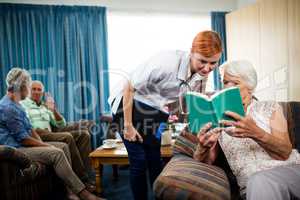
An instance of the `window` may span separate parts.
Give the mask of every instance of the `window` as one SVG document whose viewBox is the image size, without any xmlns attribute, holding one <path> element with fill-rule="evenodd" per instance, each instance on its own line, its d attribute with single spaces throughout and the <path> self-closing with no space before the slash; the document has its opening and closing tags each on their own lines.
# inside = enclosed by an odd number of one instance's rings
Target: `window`
<svg viewBox="0 0 300 200">
<path fill-rule="evenodd" d="M 175 14 L 141 13 L 129 13 L 114 11 L 109 11 L 107 15 L 108 25 L 108 36 L 110 77 L 110 93 L 115 88 L 123 75 L 130 72 L 135 69 L 136 66 L 146 60 L 154 54 L 163 50 L 181 50 L 190 51 L 192 40 L 197 33 L 203 30 L 211 30 L 211 22 L 209 14 L 197 15 Z"/>
</svg>

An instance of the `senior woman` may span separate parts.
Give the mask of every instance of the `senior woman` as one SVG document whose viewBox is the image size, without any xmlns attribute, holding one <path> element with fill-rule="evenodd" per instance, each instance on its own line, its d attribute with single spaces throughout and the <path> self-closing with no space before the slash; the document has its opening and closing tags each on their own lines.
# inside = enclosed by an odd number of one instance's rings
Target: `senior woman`
<svg viewBox="0 0 300 200">
<path fill-rule="evenodd" d="M 60 149 L 53 146 L 52 145 L 58 146 L 64 150 L 67 145 L 63 143 L 53 143 L 49 144 L 43 142 L 37 133 L 33 130 L 24 110 L 18 101 L 25 99 L 28 94 L 28 90 L 31 79 L 30 75 L 26 70 L 18 68 L 14 68 L 9 71 L 6 78 L 7 87 L 7 93 L 0 101 L 0 145 L 8 145 L 19 149 L 33 160 L 38 161 L 47 165 L 51 165 L 54 169 L 58 177 L 62 179 L 67 187 L 73 192 L 68 195 L 68 199 L 76 200 L 80 198 L 86 200 L 102 200 L 88 191 L 85 186 L 72 170 L 70 163 L 70 156 L 68 151 L 63 151 Z"/>
<path fill-rule="evenodd" d="M 232 61 L 222 65 L 224 72 L 223 82 L 225 87 L 235 86 L 239 87 L 246 116 L 242 117 L 235 113 L 228 111 L 225 113 L 237 121 L 222 121 L 226 128 L 219 128 L 211 129 L 211 124 L 209 123 L 202 127 L 197 137 L 199 142 L 196 150 L 194 154 L 194 159 L 210 164 L 214 162 L 218 153 L 218 149 L 221 147 L 233 172 L 237 179 L 240 189 L 241 196 L 250 200 L 284 200 L 294 198 L 300 198 L 300 156 L 297 150 L 293 149 L 289 137 L 287 123 L 280 105 L 275 102 L 267 101 L 256 101 L 252 95 L 257 84 L 257 75 L 255 70 L 251 63 L 247 61 Z"/>
</svg>

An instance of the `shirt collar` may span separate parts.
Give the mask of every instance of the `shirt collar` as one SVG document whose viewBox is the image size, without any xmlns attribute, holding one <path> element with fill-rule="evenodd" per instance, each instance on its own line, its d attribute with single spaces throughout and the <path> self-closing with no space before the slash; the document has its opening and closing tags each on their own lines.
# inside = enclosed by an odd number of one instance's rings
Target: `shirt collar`
<svg viewBox="0 0 300 200">
<path fill-rule="evenodd" d="M 188 53 L 184 53 L 180 61 L 180 64 L 178 69 L 177 76 L 178 79 L 183 81 L 187 81 L 191 75 L 190 66 L 190 54 Z"/>
<path fill-rule="evenodd" d="M 27 101 L 31 104 L 36 106 L 39 107 L 39 105 L 33 100 L 29 97 L 27 97 L 26 100 Z M 44 104 L 42 103 L 41 103 L 40 106 Z"/>
<path fill-rule="evenodd" d="M 18 107 L 19 108 L 23 109 L 21 105 L 19 104 L 21 103 L 18 103 L 12 100 L 11 99 L 8 95 L 5 95 L 1 101 L 3 100 L 4 101 L 10 103 L 8 104 L 13 104 L 13 105 Z"/>
<path fill-rule="evenodd" d="M 182 81 L 188 82 L 189 81 L 192 79 L 191 71 L 190 60 L 190 55 L 189 53 L 186 53 L 182 56 L 181 60 L 177 74 L 177 78 Z M 205 77 L 204 77 L 199 74 L 194 74 L 193 77 L 193 79 L 198 80 L 203 80 L 207 78 Z"/>
</svg>

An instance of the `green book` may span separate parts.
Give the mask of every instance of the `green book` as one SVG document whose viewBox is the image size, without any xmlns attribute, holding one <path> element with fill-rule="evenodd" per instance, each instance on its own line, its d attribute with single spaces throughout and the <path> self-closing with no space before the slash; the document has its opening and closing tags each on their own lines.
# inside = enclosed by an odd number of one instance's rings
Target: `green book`
<svg viewBox="0 0 300 200">
<path fill-rule="evenodd" d="M 186 103 L 188 114 L 188 119 L 189 127 L 190 131 L 194 134 L 198 133 L 201 127 L 202 127 L 209 122 L 212 122 L 212 128 L 220 126 L 219 121 L 222 120 L 233 120 L 233 118 L 225 115 L 225 111 L 231 111 L 236 113 L 242 116 L 245 116 L 245 114 L 243 106 L 239 88 L 235 87 L 231 87 L 222 90 L 214 94 L 210 97 L 200 93 L 196 92 L 187 92 L 185 96 Z"/>
</svg>

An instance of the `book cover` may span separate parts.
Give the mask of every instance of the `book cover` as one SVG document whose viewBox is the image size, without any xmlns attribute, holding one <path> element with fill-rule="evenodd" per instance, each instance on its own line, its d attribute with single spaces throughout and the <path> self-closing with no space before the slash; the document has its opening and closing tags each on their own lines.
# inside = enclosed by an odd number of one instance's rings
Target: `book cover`
<svg viewBox="0 0 300 200">
<path fill-rule="evenodd" d="M 225 111 L 231 111 L 236 113 L 242 116 L 245 116 L 245 114 L 239 89 L 239 88 L 235 87 L 231 87 L 222 90 L 209 97 L 203 94 L 195 92 L 188 92 L 185 96 L 186 103 L 188 114 L 188 118 L 189 128 L 192 133 L 197 134 L 202 126 L 203 126 L 209 122 L 212 122 L 212 128 L 220 126 L 219 121 L 222 120 L 233 120 L 233 119 L 225 115 Z"/>
</svg>

